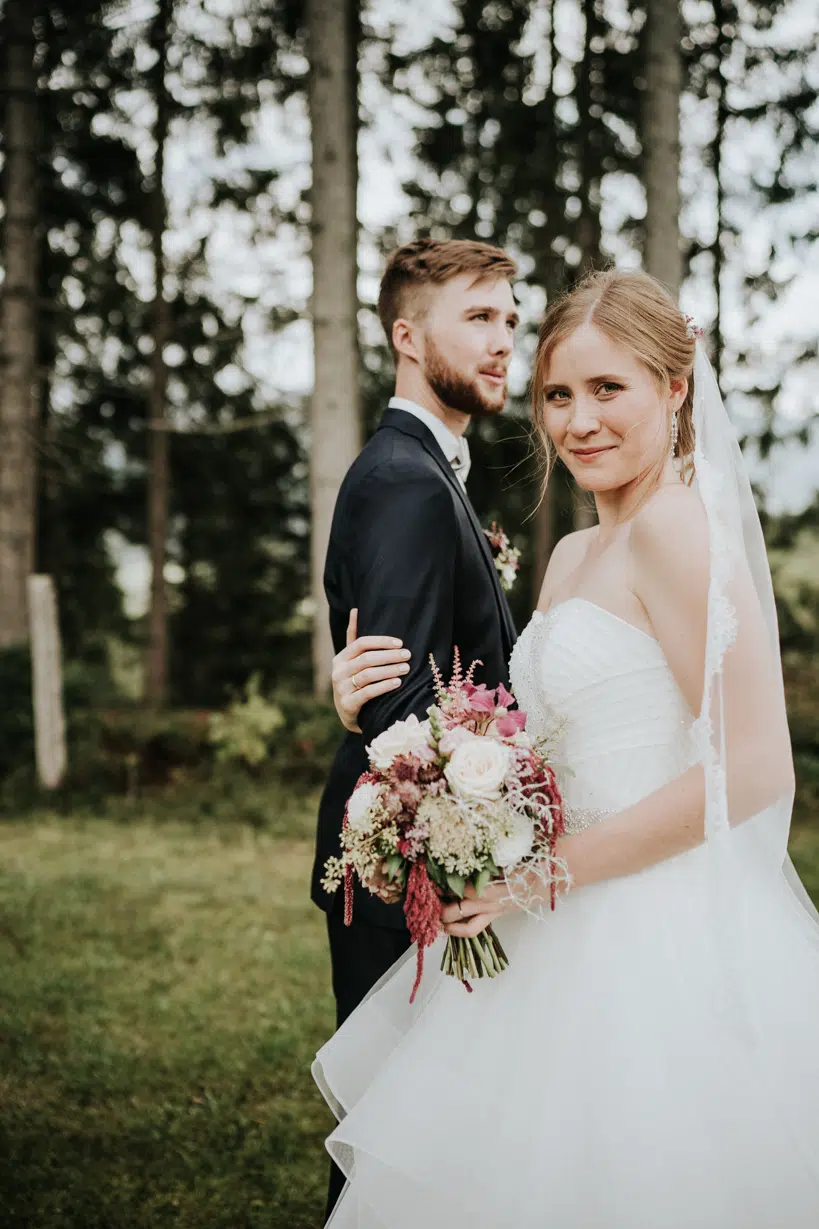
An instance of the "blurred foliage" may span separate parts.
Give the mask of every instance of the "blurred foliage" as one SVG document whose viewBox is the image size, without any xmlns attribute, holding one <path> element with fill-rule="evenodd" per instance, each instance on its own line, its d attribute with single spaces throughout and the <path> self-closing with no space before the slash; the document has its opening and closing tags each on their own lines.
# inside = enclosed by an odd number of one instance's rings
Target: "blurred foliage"
<svg viewBox="0 0 819 1229">
<path fill-rule="evenodd" d="M 127 817 L 150 799 L 163 814 L 175 815 L 183 805 L 187 817 L 215 815 L 264 827 L 271 823 L 269 797 L 285 788 L 301 795 L 323 783 L 343 733 L 333 706 L 288 688 L 266 691 L 259 675 L 253 677 L 228 710 L 187 709 L 153 710 L 125 705 L 111 696 L 106 670 L 76 664 L 66 671 L 65 688 L 69 770 L 63 786 L 52 794 L 43 794 L 36 783 L 29 656 L 25 650 L 0 650 L 0 692 L 9 701 L 0 708 L 0 814 L 26 814 L 47 800 L 67 813 L 85 805 Z"/>
<path fill-rule="evenodd" d="M 279 708 L 265 699 L 260 693 L 260 680 L 258 675 L 253 675 L 248 682 L 241 699 L 235 700 L 224 713 L 216 713 L 211 716 L 209 724 L 209 740 L 216 748 L 216 758 L 218 762 L 227 763 L 238 761 L 252 768 L 256 767 L 269 757 L 271 749 L 271 736 L 282 728 L 284 717 Z"/>
</svg>

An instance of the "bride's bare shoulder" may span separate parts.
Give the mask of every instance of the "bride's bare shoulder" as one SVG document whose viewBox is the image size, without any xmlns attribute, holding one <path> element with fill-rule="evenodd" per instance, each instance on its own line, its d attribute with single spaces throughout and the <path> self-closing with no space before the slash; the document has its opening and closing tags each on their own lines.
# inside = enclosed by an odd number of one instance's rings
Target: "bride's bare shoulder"
<svg viewBox="0 0 819 1229">
<path fill-rule="evenodd" d="M 630 535 L 631 548 L 636 562 L 648 565 L 653 571 L 657 569 L 662 573 L 669 567 L 683 584 L 704 572 L 707 577 L 710 552 L 708 522 L 705 509 L 697 492 L 683 483 L 662 487 L 646 503 L 633 520 Z"/>
<path fill-rule="evenodd" d="M 538 608 L 545 609 L 551 604 L 552 597 L 565 581 L 582 563 L 592 537 L 596 531 L 595 526 L 566 534 L 556 543 L 551 553 L 538 600 Z"/>
</svg>

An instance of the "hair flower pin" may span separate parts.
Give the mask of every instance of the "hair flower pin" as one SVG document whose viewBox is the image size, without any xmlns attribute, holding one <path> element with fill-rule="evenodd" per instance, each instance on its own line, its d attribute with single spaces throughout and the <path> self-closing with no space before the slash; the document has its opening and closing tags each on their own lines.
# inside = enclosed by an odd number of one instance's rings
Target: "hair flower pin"
<svg viewBox="0 0 819 1229">
<path fill-rule="evenodd" d="M 684 317 L 686 322 L 686 330 L 689 337 L 695 340 L 701 339 L 704 335 L 703 329 L 697 325 L 693 317 L 686 313 Z"/>
<path fill-rule="evenodd" d="M 483 530 L 492 551 L 496 569 L 499 575 L 501 586 L 505 592 L 512 591 L 520 564 L 520 550 L 512 546 L 510 539 L 503 529 L 496 522 L 492 522 L 490 528 Z"/>
</svg>

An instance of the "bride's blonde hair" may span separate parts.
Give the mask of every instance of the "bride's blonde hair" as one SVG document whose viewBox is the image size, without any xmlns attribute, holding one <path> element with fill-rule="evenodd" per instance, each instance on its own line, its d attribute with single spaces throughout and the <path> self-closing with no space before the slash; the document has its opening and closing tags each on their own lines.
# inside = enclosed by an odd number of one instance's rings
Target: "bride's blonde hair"
<svg viewBox="0 0 819 1229">
<path fill-rule="evenodd" d="M 553 464 L 554 455 L 544 421 L 544 389 L 551 357 L 555 349 L 583 324 L 591 324 L 615 344 L 626 347 L 650 370 L 661 387 L 667 387 L 670 381 L 687 377 L 688 391 L 678 414 L 677 456 L 682 459 L 683 474 L 690 479 L 693 475 L 694 428 L 693 423 L 693 372 L 696 339 L 687 319 L 663 285 L 645 272 L 609 270 L 590 274 L 548 308 L 539 331 L 531 388 L 533 420 L 545 455 L 545 485 Z"/>
</svg>

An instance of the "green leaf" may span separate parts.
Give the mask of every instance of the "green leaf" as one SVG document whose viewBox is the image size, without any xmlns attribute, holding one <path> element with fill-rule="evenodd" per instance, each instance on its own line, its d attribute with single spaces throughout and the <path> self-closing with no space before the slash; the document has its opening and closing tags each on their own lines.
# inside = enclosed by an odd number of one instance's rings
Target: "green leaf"
<svg viewBox="0 0 819 1229">
<path fill-rule="evenodd" d="M 461 900 L 464 895 L 466 881 L 464 876 L 455 873 L 447 872 L 446 877 L 446 882 L 451 891 Z"/>
<path fill-rule="evenodd" d="M 477 895 L 481 896 L 484 890 L 492 877 L 491 871 L 487 868 L 484 868 L 476 877 L 474 881 L 474 888 Z"/>
<path fill-rule="evenodd" d="M 447 886 L 445 873 L 441 867 L 432 859 L 427 857 L 427 867 L 429 874 L 436 886 L 444 890 Z"/>
<path fill-rule="evenodd" d="M 387 857 L 384 868 L 385 874 L 388 881 L 393 882 L 396 878 L 402 867 L 403 863 L 403 859 L 400 854 L 395 853 Z"/>
</svg>

